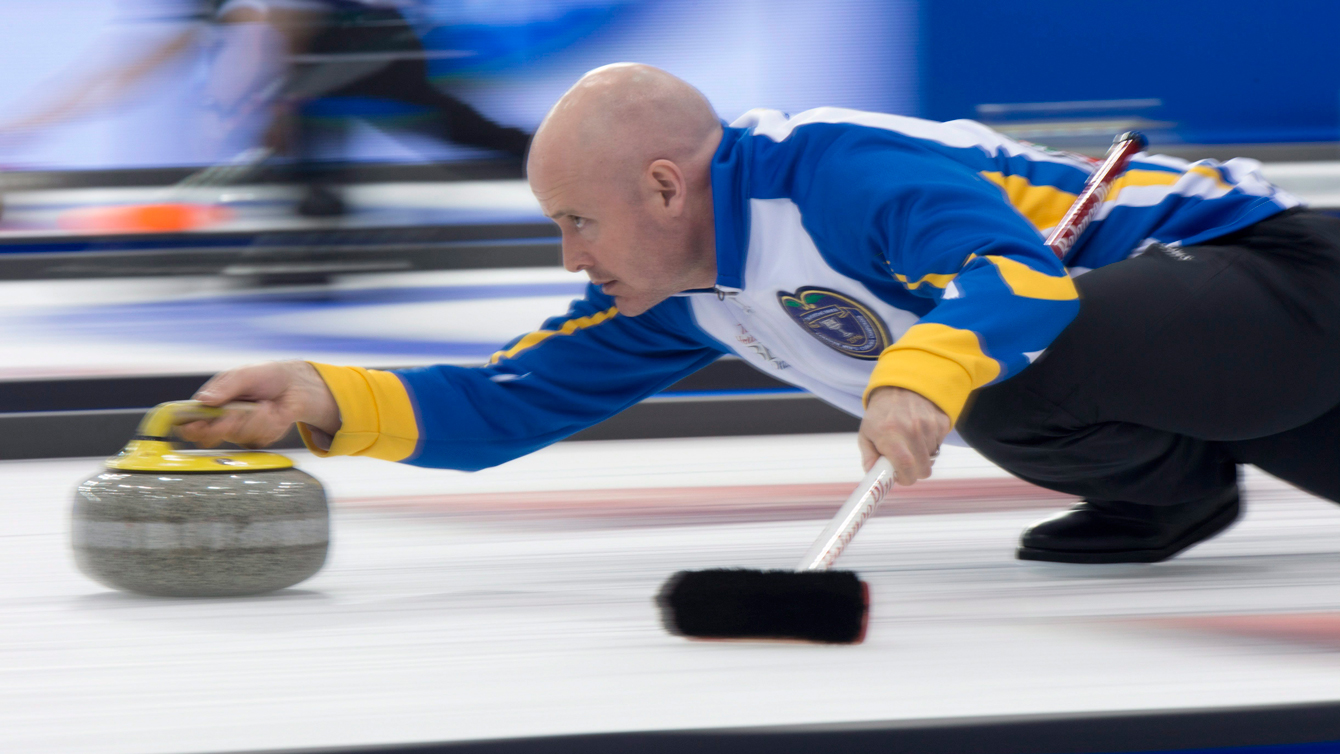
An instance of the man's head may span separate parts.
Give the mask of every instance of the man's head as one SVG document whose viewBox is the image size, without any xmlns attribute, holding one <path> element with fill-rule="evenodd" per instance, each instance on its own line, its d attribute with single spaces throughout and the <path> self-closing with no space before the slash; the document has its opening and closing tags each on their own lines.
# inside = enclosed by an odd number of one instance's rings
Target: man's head
<svg viewBox="0 0 1340 754">
<path fill-rule="evenodd" d="M 565 268 L 584 272 L 614 298 L 622 314 L 638 315 L 669 296 L 691 288 L 711 287 L 715 280 L 715 254 L 709 163 L 721 139 L 721 126 L 709 103 L 695 88 L 666 72 L 645 65 L 617 64 L 590 71 L 557 102 L 535 134 L 528 162 L 529 182 L 545 213 L 560 224 Z"/>
</svg>

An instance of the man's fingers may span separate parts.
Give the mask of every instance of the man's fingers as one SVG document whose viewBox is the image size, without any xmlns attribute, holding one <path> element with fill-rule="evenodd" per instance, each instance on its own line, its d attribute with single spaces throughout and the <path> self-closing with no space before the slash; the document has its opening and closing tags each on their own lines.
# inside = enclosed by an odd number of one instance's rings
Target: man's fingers
<svg viewBox="0 0 1340 754">
<path fill-rule="evenodd" d="M 200 420 L 176 426 L 177 434 L 184 439 L 205 448 L 211 448 L 217 446 L 221 440 L 212 429 L 210 421 Z"/>
<path fill-rule="evenodd" d="M 177 435 L 204 448 L 212 448 L 225 441 L 232 442 L 240 422 L 240 418 L 232 411 L 216 419 L 199 420 L 180 425 L 175 428 Z"/>
<path fill-rule="evenodd" d="M 918 453 L 899 435 L 885 432 L 878 442 L 861 433 L 858 438 L 864 469 L 868 472 L 878 458 L 882 456 L 889 460 L 895 471 L 895 481 L 901 485 L 910 485 L 926 476 L 922 471 L 922 464 L 918 458 Z"/>
<path fill-rule="evenodd" d="M 201 420 L 179 425 L 176 430 L 182 438 L 203 447 L 214 447 L 225 441 L 240 445 L 260 447 L 273 444 L 284 436 L 293 422 L 286 411 L 271 402 L 265 401 L 245 410 L 230 410 L 221 417 L 210 420 Z"/>
<path fill-rule="evenodd" d="M 864 433 L 858 435 L 858 444 L 861 456 L 863 470 L 868 473 L 881 455 L 873 443 Z"/>
<path fill-rule="evenodd" d="M 935 449 L 926 447 L 925 443 L 918 439 L 909 438 L 883 442 L 876 447 L 876 455 L 881 455 L 888 459 L 897 473 L 896 481 L 902 485 L 911 485 L 917 481 L 931 477 L 934 458 L 930 455 Z M 863 457 L 865 452 L 863 447 Z"/>
<path fill-rule="evenodd" d="M 232 401 L 257 401 L 275 399 L 290 386 L 285 364 L 281 361 L 240 367 L 225 371 L 212 378 L 196 392 L 194 398 L 208 405 L 219 406 Z"/>
<path fill-rule="evenodd" d="M 934 462 L 942 440 L 947 431 L 942 431 L 941 423 L 929 418 L 917 423 L 913 430 L 907 434 L 907 441 L 917 460 L 919 479 L 929 478 L 932 474 Z"/>
<path fill-rule="evenodd" d="M 890 462 L 895 472 L 895 482 L 905 486 L 913 484 L 918 479 L 915 460 L 905 445 L 898 443 L 884 443 L 878 446 L 880 454 Z"/>
<path fill-rule="evenodd" d="M 192 398 L 210 406 L 219 406 L 233 400 L 237 397 L 233 388 L 236 382 L 235 370 L 230 370 L 216 375 L 206 382 L 195 394 Z"/>
<path fill-rule="evenodd" d="M 934 447 L 932 439 L 919 434 L 914 436 L 910 443 L 911 454 L 915 460 L 917 479 L 925 479 L 931 476 L 933 460 L 930 455 Z"/>
<path fill-rule="evenodd" d="M 282 438 L 294 422 L 289 413 L 273 402 L 264 402 L 250 412 L 239 432 L 241 438 L 238 443 L 258 447 L 270 446 Z"/>
</svg>

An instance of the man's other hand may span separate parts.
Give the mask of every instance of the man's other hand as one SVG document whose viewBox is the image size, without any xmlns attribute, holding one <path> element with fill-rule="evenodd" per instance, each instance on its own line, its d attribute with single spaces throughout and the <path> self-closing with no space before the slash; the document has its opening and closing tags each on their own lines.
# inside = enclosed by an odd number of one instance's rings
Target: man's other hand
<svg viewBox="0 0 1340 754">
<path fill-rule="evenodd" d="M 235 401 L 256 403 L 252 410 L 231 412 L 217 419 L 193 422 L 179 426 L 177 430 L 182 438 L 204 447 L 213 447 L 224 441 L 250 447 L 264 447 L 280 440 L 295 422 L 303 422 L 318 431 L 316 439 L 327 444 L 342 425 L 339 410 L 333 395 L 314 367 L 304 361 L 286 361 L 245 366 L 220 373 L 206 383 L 193 397 L 206 405 L 219 406 Z"/>
<path fill-rule="evenodd" d="M 932 402 L 915 392 L 900 387 L 880 387 L 871 393 L 859 431 L 859 443 L 864 468 L 868 471 L 881 456 L 888 459 L 896 471 L 896 481 L 902 485 L 911 485 L 930 476 L 932 464 L 942 442 L 952 428 L 948 415 Z"/>
</svg>

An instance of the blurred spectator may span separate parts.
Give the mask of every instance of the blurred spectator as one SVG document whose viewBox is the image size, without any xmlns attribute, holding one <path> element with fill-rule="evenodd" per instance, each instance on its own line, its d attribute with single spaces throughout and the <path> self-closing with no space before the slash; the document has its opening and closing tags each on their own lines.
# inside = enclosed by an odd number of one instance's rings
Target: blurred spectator
<svg viewBox="0 0 1340 754">
<path fill-rule="evenodd" d="M 469 105 L 434 86 L 428 79 L 427 58 L 457 54 L 449 50 L 426 50 L 419 33 L 428 28 L 411 20 L 425 16 L 425 0 L 125 0 L 121 20 L 156 25 L 168 30 L 113 66 L 76 64 L 74 81 L 35 113 L 0 126 L 0 133 L 32 137 L 53 124 L 96 114 L 126 101 L 158 70 L 187 63 L 191 52 L 212 47 L 206 90 L 212 123 L 203 127 L 218 141 L 228 141 L 242 123 L 262 112 L 269 120 L 263 139 L 268 146 L 295 159 L 295 178 L 308 188 L 297 210 L 308 215 L 333 215 L 345 212 L 338 188 L 340 169 L 317 161 L 318 135 L 336 137 L 338 154 L 349 118 L 409 115 L 439 137 L 458 144 L 492 149 L 520 159 L 530 141 L 527 132 L 493 123 Z"/>
</svg>

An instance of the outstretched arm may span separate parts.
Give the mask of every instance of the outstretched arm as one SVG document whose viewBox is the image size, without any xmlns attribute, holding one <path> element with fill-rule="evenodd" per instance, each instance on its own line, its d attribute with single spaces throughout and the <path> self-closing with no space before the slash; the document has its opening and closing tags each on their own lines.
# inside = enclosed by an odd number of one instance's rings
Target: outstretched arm
<svg viewBox="0 0 1340 754">
<path fill-rule="evenodd" d="M 723 351 L 693 325 L 685 303 L 674 298 L 633 319 L 619 314 L 610 299 L 593 286 L 565 315 L 548 320 L 540 330 L 516 339 L 483 367 L 438 366 L 391 371 L 321 365 L 288 366 L 284 385 L 261 390 L 256 384 L 261 376 L 278 373 L 275 365 L 245 368 L 221 375 L 206 385 L 197 397 L 213 406 L 240 399 L 269 401 L 249 417 L 183 426 L 180 430 L 185 439 L 208 443 L 223 440 L 259 444 L 276 440 L 297 420 L 309 447 L 320 455 L 361 455 L 425 466 L 471 470 L 496 465 L 544 447 L 615 414 L 715 360 Z"/>
</svg>

